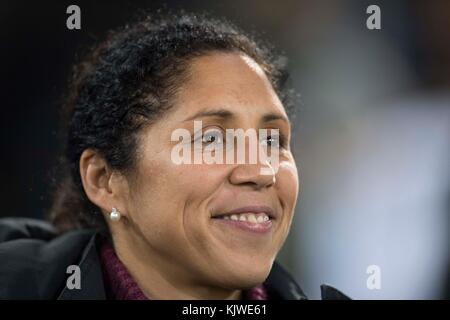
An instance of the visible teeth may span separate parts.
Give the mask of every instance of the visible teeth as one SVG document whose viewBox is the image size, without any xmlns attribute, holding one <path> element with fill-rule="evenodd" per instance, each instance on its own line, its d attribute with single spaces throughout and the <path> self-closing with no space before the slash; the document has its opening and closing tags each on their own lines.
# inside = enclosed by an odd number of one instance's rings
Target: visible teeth
<svg viewBox="0 0 450 320">
<path fill-rule="evenodd" d="M 225 220 L 240 221 L 244 222 L 257 223 L 263 223 L 268 221 L 271 219 L 265 214 L 261 213 L 257 214 L 251 213 L 242 213 L 244 214 L 239 214 L 225 215 L 221 217 Z"/>
<path fill-rule="evenodd" d="M 257 223 L 257 220 L 254 214 L 250 214 L 248 217 L 248 221 L 252 223 Z"/>
</svg>

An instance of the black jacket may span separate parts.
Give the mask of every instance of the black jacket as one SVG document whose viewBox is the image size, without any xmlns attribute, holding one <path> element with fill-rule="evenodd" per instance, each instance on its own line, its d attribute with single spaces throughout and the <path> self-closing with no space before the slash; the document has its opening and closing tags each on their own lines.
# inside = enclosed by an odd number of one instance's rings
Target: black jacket
<svg viewBox="0 0 450 320">
<path fill-rule="evenodd" d="M 23 218 L 2 218 L 0 222 L 0 299 L 98 299 L 102 300 L 106 299 L 106 295 L 100 261 L 97 249 L 102 237 L 96 230 L 76 230 L 59 235 L 51 225 L 43 221 Z M 275 262 L 268 278 L 264 284 L 271 299 L 303 300 L 307 299 L 300 287 L 293 279 L 278 263 Z M 67 278 L 72 274 L 66 270 L 69 265 L 79 265 L 81 277 L 81 289 L 71 289 L 66 286 Z M 345 295 L 330 286 L 322 285 L 322 299 L 348 299 Z"/>
</svg>

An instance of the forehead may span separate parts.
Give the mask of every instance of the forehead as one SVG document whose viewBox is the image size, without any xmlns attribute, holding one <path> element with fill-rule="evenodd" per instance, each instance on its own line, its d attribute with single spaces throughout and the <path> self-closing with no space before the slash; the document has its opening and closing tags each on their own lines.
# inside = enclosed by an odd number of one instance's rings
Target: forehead
<svg viewBox="0 0 450 320">
<path fill-rule="evenodd" d="M 283 106 L 266 75 L 260 66 L 252 59 L 244 54 L 232 53 L 214 53 L 196 58 L 194 58 L 190 64 L 189 71 L 189 77 L 180 90 L 176 99 L 176 104 L 180 107 L 179 112 L 184 114 L 196 112 L 201 109 L 217 107 L 226 108 L 237 114 L 241 113 L 249 116 L 262 113 L 271 112 L 277 112 L 286 114 Z"/>
</svg>

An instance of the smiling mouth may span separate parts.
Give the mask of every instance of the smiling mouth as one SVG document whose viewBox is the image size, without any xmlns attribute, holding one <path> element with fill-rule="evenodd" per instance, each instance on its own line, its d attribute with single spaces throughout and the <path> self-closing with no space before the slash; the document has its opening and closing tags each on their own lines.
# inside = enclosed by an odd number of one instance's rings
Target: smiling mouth
<svg viewBox="0 0 450 320">
<path fill-rule="evenodd" d="M 250 206 L 235 209 L 226 213 L 216 215 L 211 218 L 217 222 L 220 222 L 226 225 L 232 226 L 242 230 L 260 233 L 265 233 L 271 230 L 273 221 L 275 217 L 274 211 L 269 207 L 263 206 Z"/>
<path fill-rule="evenodd" d="M 213 219 L 221 219 L 226 220 L 237 221 L 253 223 L 263 223 L 268 221 L 272 219 L 265 213 L 263 212 L 261 213 L 250 213 L 230 214 L 226 214 L 213 217 Z"/>
</svg>

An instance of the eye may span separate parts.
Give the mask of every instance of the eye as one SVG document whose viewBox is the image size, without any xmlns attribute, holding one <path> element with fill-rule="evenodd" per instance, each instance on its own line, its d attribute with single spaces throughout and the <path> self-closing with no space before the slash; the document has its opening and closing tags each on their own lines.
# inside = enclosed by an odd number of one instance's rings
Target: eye
<svg viewBox="0 0 450 320">
<path fill-rule="evenodd" d="M 279 135 L 269 135 L 265 137 L 264 136 L 264 141 L 261 142 L 263 145 L 276 147 L 280 147 L 280 143 L 281 139 Z"/>
<path fill-rule="evenodd" d="M 272 146 L 280 146 L 280 136 L 272 135 L 270 136 L 268 136 L 266 140 L 267 144 L 267 145 Z"/>
<path fill-rule="evenodd" d="M 275 133 L 273 134 L 268 135 L 262 139 L 264 139 L 265 140 L 260 142 L 265 146 L 273 148 L 286 148 L 286 139 L 284 135 L 282 134 L 277 133 L 276 135 Z"/>
<path fill-rule="evenodd" d="M 202 137 L 202 142 L 207 144 L 211 143 L 222 144 L 223 142 L 223 135 L 221 130 L 219 129 L 217 129 L 213 128 L 215 129 L 210 129 L 206 130 Z"/>
</svg>

